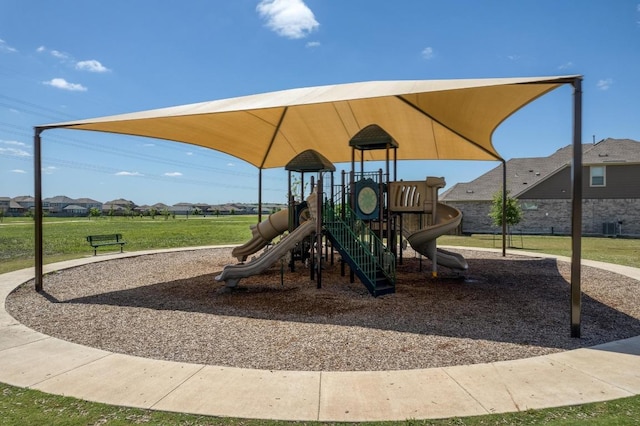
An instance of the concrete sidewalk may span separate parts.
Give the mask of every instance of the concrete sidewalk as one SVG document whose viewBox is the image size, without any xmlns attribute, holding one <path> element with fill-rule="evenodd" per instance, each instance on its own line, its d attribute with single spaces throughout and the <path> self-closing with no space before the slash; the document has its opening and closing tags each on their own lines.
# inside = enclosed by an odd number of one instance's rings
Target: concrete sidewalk
<svg viewBox="0 0 640 426">
<path fill-rule="evenodd" d="M 479 415 L 577 404 L 615 399 L 640 394 L 640 336 L 593 347 L 526 359 L 473 365 L 400 371 L 351 372 L 272 371 L 234 368 L 154 360 L 113 353 L 60 340 L 34 331 L 19 323 L 6 312 L 3 303 L 0 309 L 0 382 L 83 399 L 117 405 L 217 416 L 308 421 L 365 421 L 419 419 Z M 33 268 L 0 275 L 0 300 L 4 300 L 15 287 L 33 278 Z M 160 252 L 154 251 L 92 257 L 45 266 L 45 271 L 58 270 L 86 263 Z M 591 266 L 605 268 L 640 280 L 640 269 L 584 261 Z M 540 254 L 516 252 L 536 256 Z"/>
</svg>

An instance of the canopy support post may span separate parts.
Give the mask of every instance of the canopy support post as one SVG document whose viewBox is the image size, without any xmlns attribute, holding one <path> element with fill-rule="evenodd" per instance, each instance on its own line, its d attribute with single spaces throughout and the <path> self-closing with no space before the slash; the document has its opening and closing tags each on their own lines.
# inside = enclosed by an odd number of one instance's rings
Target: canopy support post
<svg viewBox="0 0 640 426">
<path fill-rule="evenodd" d="M 506 161 L 502 159 L 503 182 L 502 189 L 502 256 L 506 258 L 506 245 L 507 219 L 506 215 L 507 197 L 507 180 Z"/>
<path fill-rule="evenodd" d="M 262 220 L 262 168 L 259 168 L 258 185 L 258 222 L 259 224 Z"/>
<path fill-rule="evenodd" d="M 573 79 L 574 94 L 573 117 L 573 144 L 572 179 L 572 246 L 571 269 L 571 337 L 580 338 L 581 334 L 581 250 L 582 224 L 582 141 L 582 77 L 577 77 Z"/>
<path fill-rule="evenodd" d="M 36 127 L 34 137 L 34 196 L 35 200 L 34 213 L 34 220 L 35 272 L 35 292 L 43 292 L 43 234 L 42 230 L 43 224 L 42 186 L 41 135 L 43 129 Z"/>
</svg>

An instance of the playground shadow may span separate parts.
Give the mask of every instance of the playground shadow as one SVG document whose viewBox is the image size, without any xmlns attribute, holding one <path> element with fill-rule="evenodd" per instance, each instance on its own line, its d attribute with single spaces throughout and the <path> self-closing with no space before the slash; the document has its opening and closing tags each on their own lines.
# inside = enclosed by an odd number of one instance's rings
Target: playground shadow
<svg viewBox="0 0 640 426">
<path fill-rule="evenodd" d="M 316 282 L 309 280 L 309 271 L 302 268 L 295 274 L 275 267 L 261 275 L 242 280 L 237 289 L 229 289 L 214 280 L 216 273 L 73 298 L 59 302 L 52 293 L 44 296 L 51 302 L 66 305 L 103 305 L 123 308 L 133 308 L 312 324 L 358 327 L 386 331 L 510 343 L 568 350 L 640 335 L 640 320 L 624 312 L 626 308 L 617 301 L 614 307 L 606 302 L 606 285 L 620 277 L 613 273 L 584 267 L 583 274 L 582 321 L 583 338 L 570 338 L 570 286 L 566 277 L 568 265 L 560 264 L 555 259 L 511 257 L 497 259 L 469 258 L 469 272 L 460 278 L 443 270 L 438 279 L 429 279 L 430 263 L 416 258 L 405 259 L 398 267 L 397 293 L 377 298 L 371 297 L 360 282 L 349 283 L 349 274 L 341 276 L 339 264 L 325 265 L 322 275 L 322 289 L 316 289 Z M 122 315 L 134 315 L 128 310 L 122 309 Z M 592 288 L 596 297 L 589 295 Z"/>
</svg>

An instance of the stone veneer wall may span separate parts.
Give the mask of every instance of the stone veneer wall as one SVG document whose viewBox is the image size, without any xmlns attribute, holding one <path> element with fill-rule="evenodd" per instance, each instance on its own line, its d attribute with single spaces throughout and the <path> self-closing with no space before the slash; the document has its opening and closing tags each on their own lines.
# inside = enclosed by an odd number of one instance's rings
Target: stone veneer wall
<svg viewBox="0 0 640 426">
<path fill-rule="evenodd" d="M 640 199 L 584 199 L 582 210 L 582 234 L 587 235 L 603 235 L 603 223 L 613 223 L 613 234 L 640 237 Z M 523 211 L 523 220 L 514 227 L 515 231 L 534 234 L 555 234 L 566 235 L 571 233 L 571 217 L 572 213 L 571 200 L 553 199 L 541 200 L 520 200 Z M 475 233 L 488 233 L 501 232 L 500 228 L 492 224 L 492 219 L 488 216 L 491 208 L 491 202 L 474 201 L 476 202 L 449 202 L 445 203 L 461 210 L 463 214 L 462 225 L 462 233 L 468 234 Z"/>
</svg>

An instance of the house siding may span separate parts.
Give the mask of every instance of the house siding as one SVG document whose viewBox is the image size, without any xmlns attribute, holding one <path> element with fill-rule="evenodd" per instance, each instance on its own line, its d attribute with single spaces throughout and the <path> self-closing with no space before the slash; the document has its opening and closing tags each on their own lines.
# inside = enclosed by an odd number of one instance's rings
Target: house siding
<svg viewBox="0 0 640 426">
<path fill-rule="evenodd" d="M 604 235 L 604 224 L 614 224 L 614 234 L 635 237 L 640 237 L 640 199 L 631 198 L 607 199 L 592 199 L 583 199 L 582 210 L 582 234 L 587 235 Z M 557 199 L 529 199 L 520 201 L 521 207 L 525 206 L 522 221 L 514 227 L 514 231 L 532 234 L 550 234 L 567 235 L 571 233 L 571 217 L 572 213 L 571 200 Z M 501 232 L 500 228 L 494 225 L 489 215 L 492 203 L 489 201 L 451 202 L 446 203 L 459 209 L 463 213 L 462 226 L 462 232 L 466 234 Z"/>
</svg>

